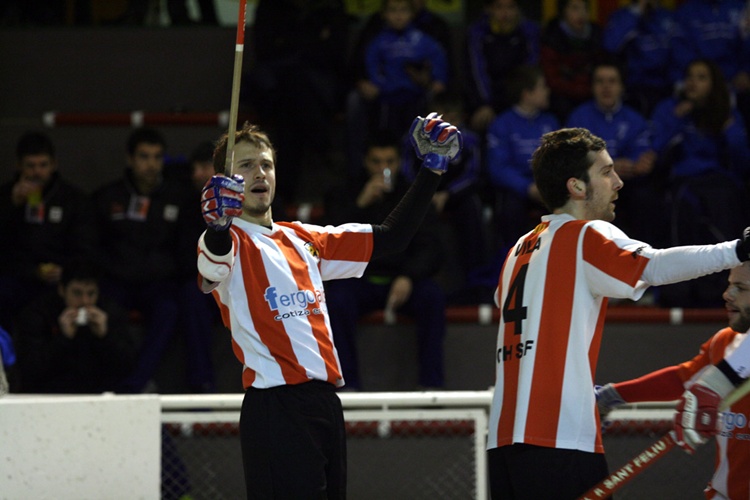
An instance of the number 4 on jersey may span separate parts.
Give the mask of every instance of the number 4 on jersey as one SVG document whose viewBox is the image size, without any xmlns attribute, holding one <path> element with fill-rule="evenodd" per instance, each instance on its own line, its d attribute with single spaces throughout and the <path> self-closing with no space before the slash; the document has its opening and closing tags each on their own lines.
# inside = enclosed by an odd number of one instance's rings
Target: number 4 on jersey
<svg viewBox="0 0 750 500">
<path fill-rule="evenodd" d="M 521 335 L 522 331 L 522 320 L 526 319 L 527 315 L 527 307 L 523 305 L 523 295 L 526 275 L 529 264 L 523 264 L 518 270 L 509 288 L 502 310 L 502 315 L 504 323 L 514 323 L 514 335 Z"/>
</svg>

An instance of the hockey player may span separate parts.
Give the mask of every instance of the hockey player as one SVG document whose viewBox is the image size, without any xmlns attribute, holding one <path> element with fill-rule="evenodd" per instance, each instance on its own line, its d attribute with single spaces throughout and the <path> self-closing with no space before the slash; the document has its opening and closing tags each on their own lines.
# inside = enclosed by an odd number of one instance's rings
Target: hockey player
<svg viewBox="0 0 750 500">
<path fill-rule="evenodd" d="M 246 391 L 240 418 L 240 436 L 248 498 L 346 498 L 346 440 L 341 402 L 334 391 L 344 383 L 330 325 L 322 281 L 361 276 L 370 259 L 404 249 L 428 208 L 443 171 L 461 148 L 461 137 L 456 128 L 432 114 L 414 121 L 411 130 L 417 155 L 424 160 L 424 167 L 409 191 L 381 225 L 351 223 L 324 227 L 299 223 L 274 223 L 271 210 L 276 185 L 275 152 L 266 134 L 248 124 L 236 133 L 236 144 L 232 152 L 237 175 L 211 177 L 202 193 L 202 209 L 208 228 L 199 240 L 198 264 L 204 292 L 213 292 L 226 326 L 231 330 L 234 353 L 243 365 L 242 381 Z M 223 170 L 227 145 L 226 136 L 217 147 L 214 158 L 215 170 Z"/>
<path fill-rule="evenodd" d="M 550 215 L 545 215 L 537 227 L 520 238 L 508 254 L 500 276 L 495 302 L 501 309 L 496 356 L 496 381 L 489 423 L 488 450 L 491 491 L 493 498 L 574 499 L 608 475 L 592 388 L 608 297 L 638 300 L 649 286 L 672 283 L 735 267 L 748 258 L 748 231 L 741 239 L 712 245 L 677 247 L 661 250 L 631 239 L 611 223 L 615 217 L 615 204 L 623 184 L 616 172 L 604 141 L 585 129 L 575 128 L 546 133 L 532 158 L 533 176 Z"/>
</svg>

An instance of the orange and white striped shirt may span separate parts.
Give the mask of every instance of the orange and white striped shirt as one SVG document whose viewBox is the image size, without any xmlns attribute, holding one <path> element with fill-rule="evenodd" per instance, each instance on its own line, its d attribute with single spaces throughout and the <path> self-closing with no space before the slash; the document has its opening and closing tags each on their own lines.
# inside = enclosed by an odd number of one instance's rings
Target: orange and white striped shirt
<svg viewBox="0 0 750 500">
<path fill-rule="evenodd" d="M 234 248 L 228 262 L 211 254 L 199 243 L 198 269 L 201 275 L 217 282 L 210 288 L 220 308 L 223 322 L 231 330 L 233 351 L 244 367 L 242 377 L 244 387 L 265 388 L 303 383 L 313 379 L 326 381 L 338 386 L 344 385 L 337 353 L 334 345 L 323 286 L 325 280 L 361 277 L 372 255 L 373 241 L 372 225 L 367 224 L 345 224 L 337 227 L 295 223 L 274 223 L 271 229 L 234 218 L 231 233 Z"/>
<path fill-rule="evenodd" d="M 496 380 L 489 424 L 488 449 L 516 443 L 603 453 L 594 393 L 592 388 L 606 311 L 608 297 L 638 300 L 649 286 L 676 282 L 733 267 L 740 264 L 735 252 L 736 242 L 655 250 L 645 243 L 630 239 L 619 229 L 607 222 L 578 220 L 567 214 L 545 215 L 537 228 L 522 237 L 508 255 L 501 271 L 495 299 L 501 310 L 496 355 Z"/>
<path fill-rule="evenodd" d="M 750 396 L 746 396 L 722 413 L 720 433 L 716 436 L 716 454 L 714 474 L 705 492 L 707 498 L 740 499 L 750 499 L 750 422 Z M 724 328 L 701 346 L 700 353 L 691 360 L 680 364 L 678 373 L 683 382 L 693 381 L 706 366 L 714 365 L 733 352 L 740 343 L 747 337 L 747 333 L 738 333 L 730 328 Z"/>
</svg>

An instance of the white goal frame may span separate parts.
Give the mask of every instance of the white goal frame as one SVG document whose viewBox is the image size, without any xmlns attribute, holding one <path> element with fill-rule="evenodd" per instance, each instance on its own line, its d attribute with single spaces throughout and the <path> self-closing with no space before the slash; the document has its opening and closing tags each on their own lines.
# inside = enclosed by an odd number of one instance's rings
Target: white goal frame
<svg viewBox="0 0 750 500">
<path fill-rule="evenodd" d="M 378 422 L 378 434 L 384 437 L 389 435 L 392 421 L 471 420 L 474 425 L 474 469 L 476 500 L 486 500 L 488 495 L 486 444 L 489 410 L 493 393 L 489 391 L 435 391 L 415 392 L 339 393 L 346 422 Z M 215 395 L 160 395 L 161 409 L 161 422 L 180 425 L 183 434 L 190 435 L 193 423 L 238 423 L 243 394 L 219 394 Z M 197 409 L 210 411 L 192 411 Z"/>
</svg>

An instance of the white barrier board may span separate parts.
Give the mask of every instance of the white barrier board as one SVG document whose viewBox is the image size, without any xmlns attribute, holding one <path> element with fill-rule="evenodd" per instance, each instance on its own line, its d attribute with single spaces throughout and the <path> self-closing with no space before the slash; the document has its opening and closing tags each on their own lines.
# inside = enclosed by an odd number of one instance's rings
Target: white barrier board
<svg viewBox="0 0 750 500">
<path fill-rule="evenodd" d="M 73 499 L 78 500 L 158 499 L 160 495 L 160 403 L 157 395 L 119 396 L 32 396 L 11 395 L 0 398 L 0 500 L 52 499 L 59 500 Z"/>
</svg>

